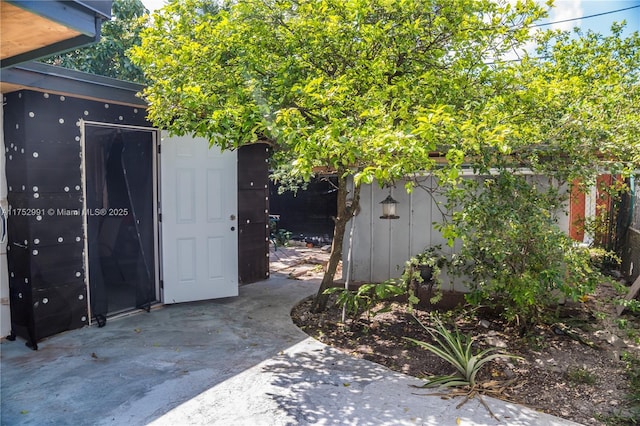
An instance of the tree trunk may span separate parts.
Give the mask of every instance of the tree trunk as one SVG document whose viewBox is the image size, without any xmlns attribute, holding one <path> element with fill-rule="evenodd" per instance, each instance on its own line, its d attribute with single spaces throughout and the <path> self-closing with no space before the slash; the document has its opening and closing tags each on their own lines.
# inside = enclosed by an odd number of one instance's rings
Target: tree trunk
<svg viewBox="0 0 640 426">
<path fill-rule="evenodd" d="M 337 216 L 334 220 L 335 224 L 333 238 L 332 247 L 329 262 L 313 304 L 312 311 L 317 313 L 325 310 L 328 302 L 328 295 L 324 294 L 325 290 L 333 286 L 334 279 L 338 264 L 341 261 L 343 244 L 347 223 L 357 212 L 359 208 L 359 204 L 360 186 L 355 186 L 351 202 L 347 203 L 348 190 L 347 189 L 347 178 L 342 171 L 338 170 Z"/>
</svg>

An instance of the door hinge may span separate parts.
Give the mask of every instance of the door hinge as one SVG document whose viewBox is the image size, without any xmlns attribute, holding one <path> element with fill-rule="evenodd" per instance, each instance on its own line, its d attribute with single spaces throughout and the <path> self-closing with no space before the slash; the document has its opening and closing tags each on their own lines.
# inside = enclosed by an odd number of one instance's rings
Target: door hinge
<svg viewBox="0 0 640 426">
<path fill-rule="evenodd" d="M 159 281 L 160 285 L 160 289 L 164 289 L 164 281 L 162 279 Z"/>
<path fill-rule="evenodd" d="M 158 143 L 157 152 L 159 154 L 161 154 L 161 146 L 163 145 L 159 144 Z"/>
<path fill-rule="evenodd" d="M 161 222 L 162 222 L 162 213 L 159 213 L 158 216 L 158 221 Z"/>
</svg>

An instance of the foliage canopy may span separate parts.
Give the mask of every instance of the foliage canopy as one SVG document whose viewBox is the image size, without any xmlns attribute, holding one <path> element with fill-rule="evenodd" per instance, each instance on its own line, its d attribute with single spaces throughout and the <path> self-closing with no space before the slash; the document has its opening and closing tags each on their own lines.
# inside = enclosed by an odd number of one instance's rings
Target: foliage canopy
<svg viewBox="0 0 640 426">
<path fill-rule="evenodd" d="M 559 216 L 566 213 L 569 188 L 575 184 L 583 188 L 595 184 L 597 176 L 603 173 L 619 174 L 624 178 L 637 171 L 640 164 L 640 83 L 640 36 L 636 33 L 625 39 L 621 35 L 623 26 L 615 24 L 609 36 L 578 30 L 574 33 L 550 32 L 539 33 L 536 57 L 528 57 L 506 68 L 511 92 L 508 96 L 495 96 L 488 101 L 485 110 L 502 130 L 503 144 L 495 149 L 481 137 L 472 143 L 452 140 L 451 145 L 464 152 L 458 165 L 451 162 L 440 172 L 442 190 L 448 202 L 450 216 L 440 227 L 451 245 L 456 240 L 461 241 L 458 259 L 459 271 L 467 275 L 470 291 L 467 300 L 475 304 L 499 306 L 507 319 L 517 321 L 526 326 L 544 320 L 549 304 L 563 296 L 576 300 L 593 291 L 602 278 L 592 264 L 587 250 L 577 246 L 558 226 Z M 459 179 L 456 172 L 463 161 L 469 163 L 480 177 L 472 179 Z M 625 180 L 615 181 L 616 191 L 623 189 Z M 475 115 L 468 118 L 482 125 L 483 119 Z M 446 134 L 454 134 L 457 126 L 452 124 Z M 528 171 L 545 179 L 527 176 Z M 454 124 L 460 118 L 446 117 Z"/>
<path fill-rule="evenodd" d="M 174 2 L 154 16 L 150 28 L 145 30 L 142 45 L 133 50 L 133 59 L 144 68 L 151 83 L 144 94 L 150 103 L 150 118 L 158 125 L 178 134 L 193 133 L 227 149 L 264 139 L 275 145 L 278 164 L 304 179 L 312 175 L 317 166 L 355 175 L 357 181 L 384 183 L 435 165 L 430 154 L 443 144 L 441 125 L 425 128 L 445 111 L 475 110 L 494 89 L 492 67 L 486 64 L 529 38 L 527 26 L 544 12 L 530 0 L 514 7 L 507 3 L 478 0 L 450 1 L 382 0 L 246 1 L 227 3 L 217 14 L 204 13 L 198 0 Z"/>
</svg>

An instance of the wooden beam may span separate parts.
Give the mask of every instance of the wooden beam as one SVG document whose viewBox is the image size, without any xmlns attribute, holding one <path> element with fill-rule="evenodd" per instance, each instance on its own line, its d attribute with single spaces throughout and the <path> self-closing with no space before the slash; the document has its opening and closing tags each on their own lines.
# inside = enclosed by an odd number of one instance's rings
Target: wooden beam
<svg viewBox="0 0 640 426">
<path fill-rule="evenodd" d="M 639 275 L 634 282 L 628 292 L 624 299 L 628 301 L 632 299 L 637 295 L 640 290 L 640 275 Z M 620 316 L 624 310 L 626 308 L 625 307 L 621 305 L 616 308 L 617 312 L 617 315 Z"/>
<path fill-rule="evenodd" d="M 54 21 L 48 19 L 9 3 L 1 2 L 0 7 L 2 15 L 1 19 L 0 36 L 0 55 L 3 60 L 26 52 L 42 48 L 46 46 L 79 36 L 81 32 Z"/>
</svg>

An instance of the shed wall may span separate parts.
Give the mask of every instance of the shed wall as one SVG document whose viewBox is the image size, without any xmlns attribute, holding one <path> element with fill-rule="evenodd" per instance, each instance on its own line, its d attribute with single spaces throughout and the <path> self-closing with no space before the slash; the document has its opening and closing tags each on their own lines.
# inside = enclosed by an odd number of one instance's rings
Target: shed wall
<svg viewBox="0 0 640 426">
<path fill-rule="evenodd" d="M 240 284 L 247 284 L 269 278 L 269 191 L 268 187 L 269 177 L 268 165 L 269 149 L 267 145 L 260 143 L 241 147 L 238 151 L 237 181 L 238 185 L 238 275 Z"/>
<path fill-rule="evenodd" d="M 452 254 L 459 248 L 449 247 L 439 231 L 434 228 L 434 223 L 442 223 L 445 199 L 417 187 L 410 195 L 404 189 L 405 182 L 399 181 L 391 192 L 392 197 L 399 202 L 396 208 L 398 219 L 380 219 L 382 211 L 380 203 L 390 193 L 388 188 L 383 189 L 375 185 L 365 185 L 361 188 L 360 213 L 356 216 L 353 238 L 351 274 L 350 280 L 357 282 L 380 282 L 401 276 L 406 261 L 412 256 L 431 246 L 440 245 L 445 253 Z M 443 271 L 443 289 L 450 290 L 465 291 L 465 286 L 460 279 L 454 280 Z M 569 229 L 569 219 L 567 213 L 558 213 L 558 226 L 567 233 Z M 346 266 L 349 245 L 348 233 L 343 246 L 343 262 Z M 427 178 L 423 185 L 434 189 L 438 182 L 433 178 Z M 536 179 L 541 185 L 548 184 L 548 178 L 532 175 L 529 179 Z M 343 274 L 346 274 L 348 267 L 343 267 Z M 351 222 L 347 227 L 347 233 L 350 228 Z"/>
<path fill-rule="evenodd" d="M 4 124 L 5 148 L 9 209 L 8 260 L 12 331 L 34 345 L 42 338 L 62 331 L 81 327 L 89 322 L 83 255 L 84 242 L 83 219 L 82 215 L 64 215 L 61 211 L 81 210 L 83 205 L 82 193 L 80 119 L 109 123 L 149 126 L 145 118 L 146 110 L 131 107 L 24 90 L 4 95 Z"/>
</svg>

